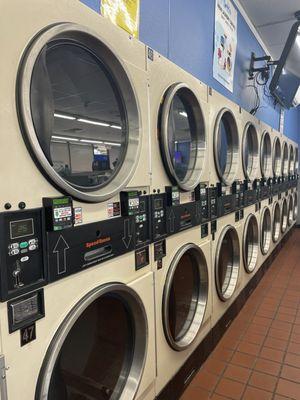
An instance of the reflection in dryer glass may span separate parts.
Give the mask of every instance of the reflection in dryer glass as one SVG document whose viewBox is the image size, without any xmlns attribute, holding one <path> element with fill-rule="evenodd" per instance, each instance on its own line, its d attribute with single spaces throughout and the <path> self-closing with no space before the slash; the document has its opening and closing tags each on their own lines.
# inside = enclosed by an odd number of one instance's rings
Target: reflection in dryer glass
<svg viewBox="0 0 300 400">
<path fill-rule="evenodd" d="M 134 339 L 132 318 L 123 301 L 115 295 L 107 294 L 94 301 L 83 313 L 78 319 L 67 336 L 61 349 L 51 377 L 48 400 L 115 400 L 119 399 L 126 383 L 131 366 L 133 357 Z"/>
<path fill-rule="evenodd" d="M 126 115 L 121 96 L 112 76 L 106 68 L 102 61 L 93 54 L 90 50 L 83 46 L 67 40 L 61 40 L 48 43 L 40 53 L 34 67 L 31 85 L 31 104 L 32 116 L 37 137 L 45 155 L 55 171 L 66 181 L 73 186 L 83 189 L 94 189 L 104 186 L 112 179 L 122 164 L 126 148 L 127 127 L 126 122 Z"/>
<path fill-rule="evenodd" d="M 231 283 L 232 271 L 233 273 L 234 258 L 233 260 L 234 254 L 233 244 L 229 235 L 226 235 L 222 242 L 219 259 L 218 278 L 222 294 L 225 294 L 229 288 L 229 286 Z"/>
<path fill-rule="evenodd" d="M 188 331 L 193 321 L 199 297 L 200 285 L 200 276 L 196 258 L 195 259 L 190 252 L 185 252 L 178 263 L 173 277 L 169 301 L 169 325 L 172 336 L 175 341 L 179 341 Z"/>
<path fill-rule="evenodd" d="M 231 145 L 232 140 L 231 139 L 231 130 L 230 125 L 224 114 L 221 119 L 219 126 L 218 140 L 217 144 L 218 152 L 218 158 L 221 171 L 222 176 L 223 175 L 228 172 L 226 169 L 227 166 L 228 171 L 231 166 L 231 160 L 232 156 Z"/>
<path fill-rule="evenodd" d="M 191 172 L 194 166 L 196 160 L 191 156 L 191 152 L 196 150 L 197 145 L 197 141 L 195 129 L 194 117 L 192 109 L 188 102 L 184 97 L 180 95 L 180 91 L 178 91 L 174 97 L 171 104 L 168 121 L 168 135 L 169 151 L 175 173 L 178 179 L 182 181 L 185 179 L 189 172 Z"/>
</svg>

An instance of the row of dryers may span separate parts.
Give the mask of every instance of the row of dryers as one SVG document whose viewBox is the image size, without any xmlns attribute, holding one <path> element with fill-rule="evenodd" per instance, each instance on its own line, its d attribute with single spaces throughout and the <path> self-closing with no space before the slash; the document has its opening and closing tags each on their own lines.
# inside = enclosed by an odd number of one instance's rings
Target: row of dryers
<svg viewBox="0 0 300 400">
<path fill-rule="evenodd" d="M 1 1 L 0 12 L 6 17 L 0 27 L 0 41 L 4 62 L 0 66 L 2 75 L 0 105 L 1 146 L 0 251 L 1 400 L 47 400 L 137 399 L 151 400 L 159 393 L 221 316 L 283 235 L 294 222 L 297 202 L 298 149 L 296 145 L 161 56 L 78 2 L 62 0 L 54 8 L 52 0 L 27 0 L 25 9 L 10 1 Z"/>
</svg>

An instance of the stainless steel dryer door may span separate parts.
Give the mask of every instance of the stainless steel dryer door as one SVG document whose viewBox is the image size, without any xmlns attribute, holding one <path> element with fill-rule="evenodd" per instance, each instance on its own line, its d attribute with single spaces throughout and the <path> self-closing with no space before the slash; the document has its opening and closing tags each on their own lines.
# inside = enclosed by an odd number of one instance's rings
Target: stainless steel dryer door
<svg viewBox="0 0 300 400">
<path fill-rule="evenodd" d="M 246 124 L 243 135 L 242 158 L 244 174 L 247 179 L 252 180 L 256 178 L 259 166 L 259 147 L 257 131 L 254 125 L 249 122 Z"/>
<path fill-rule="evenodd" d="M 141 131 L 138 105 L 133 86 L 123 64 L 102 40 L 87 28 L 72 23 L 65 23 L 52 26 L 39 33 L 26 50 L 21 63 L 17 85 L 17 97 L 20 123 L 24 137 L 37 164 L 45 175 L 62 191 L 86 202 L 99 202 L 110 198 L 122 189 L 133 175 L 138 160 L 141 140 Z"/>
<path fill-rule="evenodd" d="M 250 214 L 247 218 L 245 223 L 243 235 L 243 255 L 244 265 L 246 272 L 251 273 L 254 271 L 257 265 L 258 258 L 259 242 L 259 232 L 257 219 L 254 214 Z"/>
<path fill-rule="evenodd" d="M 164 97 L 159 115 L 158 127 L 161 151 L 161 155 L 168 175 L 171 181 L 182 189 L 187 191 L 192 190 L 196 187 L 200 180 L 204 166 L 205 150 L 207 149 L 204 117 L 202 111 L 200 104 L 196 96 L 190 88 L 185 83 L 179 83 L 171 86 L 167 91 Z"/>
<path fill-rule="evenodd" d="M 163 323 L 166 337 L 170 345 L 174 350 L 179 351 L 186 349 L 195 339 L 201 327 L 205 314 L 208 297 L 208 273 L 206 260 L 204 255 L 200 248 L 191 243 L 183 246 L 176 254 L 170 266 L 166 280 L 163 296 L 162 310 L 163 314 Z"/>
<path fill-rule="evenodd" d="M 261 152 L 260 157 L 261 171 L 262 175 L 264 178 L 268 178 L 271 176 L 272 170 L 272 152 L 270 135 L 268 132 L 264 132 L 261 141 Z"/>
<path fill-rule="evenodd" d="M 48 349 L 40 374 L 35 397 L 36 400 L 130 400 L 134 399 L 142 376 L 147 350 L 148 331 L 145 310 L 140 299 L 133 290 L 122 284 L 111 284 L 98 287 L 89 293 L 73 308 L 56 333 Z"/>
</svg>

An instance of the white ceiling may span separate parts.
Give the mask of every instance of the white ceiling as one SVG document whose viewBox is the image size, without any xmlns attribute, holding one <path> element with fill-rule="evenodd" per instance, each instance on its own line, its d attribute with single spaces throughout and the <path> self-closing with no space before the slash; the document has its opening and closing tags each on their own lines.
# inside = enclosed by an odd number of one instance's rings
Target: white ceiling
<svg viewBox="0 0 300 400">
<path fill-rule="evenodd" d="M 292 25 L 296 22 L 295 12 L 300 10 L 300 0 L 239 0 L 246 13 L 255 27 L 269 51 L 274 60 L 279 59 L 289 33 Z"/>
</svg>

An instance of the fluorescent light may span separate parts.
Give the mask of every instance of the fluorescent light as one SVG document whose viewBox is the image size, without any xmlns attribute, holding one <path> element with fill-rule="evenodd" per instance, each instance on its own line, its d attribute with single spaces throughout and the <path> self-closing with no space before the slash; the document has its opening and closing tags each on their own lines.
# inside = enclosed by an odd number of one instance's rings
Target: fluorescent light
<svg viewBox="0 0 300 400">
<path fill-rule="evenodd" d="M 99 144 L 103 144 L 103 142 L 101 141 L 86 139 L 81 139 L 80 141 L 84 143 Z"/>
<path fill-rule="evenodd" d="M 54 117 L 63 119 L 72 120 L 76 120 L 76 118 L 72 116 L 67 115 L 58 113 L 54 113 Z"/>
<path fill-rule="evenodd" d="M 71 137 L 55 136 L 53 134 L 52 138 L 57 139 L 69 141 L 79 141 L 79 139 Z"/>
<path fill-rule="evenodd" d="M 120 147 L 121 145 L 122 144 L 118 143 L 113 142 L 115 143 L 111 142 L 104 142 L 104 144 L 113 146 L 117 146 Z"/>
<path fill-rule="evenodd" d="M 116 129 L 120 130 L 123 128 L 121 126 L 117 125 L 110 125 L 110 127 Z"/>
<path fill-rule="evenodd" d="M 79 122 L 95 125 L 107 127 L 111 126 L 108 123 L 100 122 L 87 119 L 80 118 L 76 120 Z"/>
<path fill-rule="evenodd" d="M 186 112 L 182 111 L 178 113 L 180 114 L 180 115 L 187 118 L 187 116 L 188 116 Z"/>
</svg>

